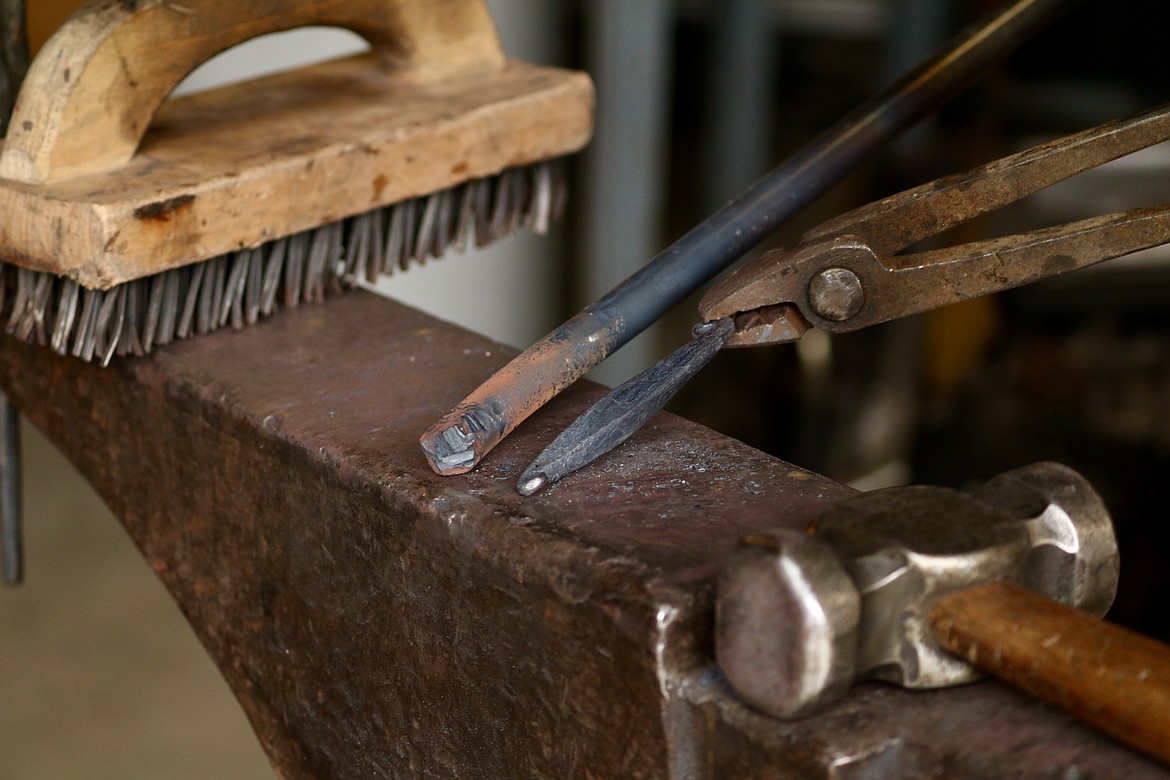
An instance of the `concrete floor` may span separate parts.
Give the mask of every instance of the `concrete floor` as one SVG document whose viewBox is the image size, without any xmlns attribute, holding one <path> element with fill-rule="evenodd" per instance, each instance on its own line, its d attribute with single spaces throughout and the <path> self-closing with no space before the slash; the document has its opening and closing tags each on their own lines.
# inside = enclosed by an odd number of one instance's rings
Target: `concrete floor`
<svg viewBox="0 0 1170 780">
<path fill-rule="evenodd" d="M 14 589 L 0 587 L 0 780 L 138 779 L 270 778 L 274 775 L 239 706 L 165 589 L 151 572 L 119 524 L 68 462 L 31 426 L 23 426 L 26 516 L 26 583 Z"/>
</svg>

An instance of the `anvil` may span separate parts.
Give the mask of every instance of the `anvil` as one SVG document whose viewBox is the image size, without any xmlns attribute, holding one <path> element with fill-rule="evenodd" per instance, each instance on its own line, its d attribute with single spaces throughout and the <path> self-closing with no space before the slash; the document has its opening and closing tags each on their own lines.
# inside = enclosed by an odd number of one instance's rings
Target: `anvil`
<svg viewBox="0 0 1170 780">
<path fill-rule="evenodd" d="M 793 723 L 774 720 L 739 701 L 713 662 L 714 577 L 740 536 L 763 527 L 801 528 L 851 489 L 665 413 L 588 472 L 531 499 L 512 490 L 513 475 L 604 390 L 583 382 L 538 413 L 475 471 L 460 477 L 437 477 L 417 449 L 418 432 L 515 353 L 510 349 L 375 295 L 360 292 L 290 311 L 242 332 L 220 332 L 101 368 L 5 337 L 0 354 L 0 386 L 73 462 L 113 510 L 178 603 L 242 704 L 275 769 L 285 778 L 470 777 L 776 778 L 781 777 L 1168 777 L 1168 772 L 1054 711 L 992 681 L 936 692 L 911 692 L 872 682 L 816 715 Z"/>
</svg>

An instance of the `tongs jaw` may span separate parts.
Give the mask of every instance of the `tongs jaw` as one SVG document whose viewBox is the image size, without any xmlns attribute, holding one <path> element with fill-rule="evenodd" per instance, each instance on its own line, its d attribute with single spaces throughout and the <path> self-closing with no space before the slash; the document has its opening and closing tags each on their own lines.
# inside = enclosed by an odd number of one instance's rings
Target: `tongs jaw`
<svg viewBox="0 0 1170 780">
<path fill-rule="evenodd" d="M 845 332 L 1032 282 L 1170 241 L 1170 204 L 1092 218 L 1045 229 L 930 251 L 900 254 L 910 246 L 1082 172 L 1170 138 L 1170 105 L 1146 113 L 1053 141 L 958 175 L 949 176 L 856 209 L 807 232 L 798 247 L 767 252 L 715 284 L 699 303 L 703 321 L 732 317 L 736 328 L 727 346 L 750 346 L 798 341 L 811 326 L 830 332 Z"/>
</svg>

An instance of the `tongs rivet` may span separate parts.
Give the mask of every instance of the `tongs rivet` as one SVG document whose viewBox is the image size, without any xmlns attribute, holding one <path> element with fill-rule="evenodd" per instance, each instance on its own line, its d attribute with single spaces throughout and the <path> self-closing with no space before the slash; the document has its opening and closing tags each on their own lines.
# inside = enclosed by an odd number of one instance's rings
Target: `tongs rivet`
<svg viewBox="0 0 1170 780">
<path fill-rule="evenodd" d="M 865 292 L 860 278 L 851 270 L 838 267 L 820 271 L 809 281 L 808 292 L 809 305 L 816 314 L 830 321 L 843 322 L 857 315 L 861 310 L 865 301 Z"/>
</svg>

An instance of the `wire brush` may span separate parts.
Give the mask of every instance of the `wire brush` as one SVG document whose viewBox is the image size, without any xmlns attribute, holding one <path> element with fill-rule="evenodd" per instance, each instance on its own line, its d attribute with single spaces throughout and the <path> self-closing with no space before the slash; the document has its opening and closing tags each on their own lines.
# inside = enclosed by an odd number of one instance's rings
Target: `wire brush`
<svg viewBox="0 0 1170 780">
<path fill-rule="evenodd" d="M 506 60 L 482 0 L 141 0 L 136 4 L 93 0 L 78 10 L 46 44 L 32 64 L 15 104 L 0 160 L 0 306 L 10 334 L 80 358 L 108 363 L 115 355 L 141 355 L 176 339 L 254 323 L 282 307 L 294 307 L 454 249 L 490 243 L 523 227 L 542 234 L 563 211 L 567 189 L 562 157 L 583 147 L 591 131 L 593 91 L 586 75 Z M 182 77 L 213 54 L 257 35 L 312 24 L 347 27 L 370 41 L 372 52 L 163 102 Z"/>
</svg>

